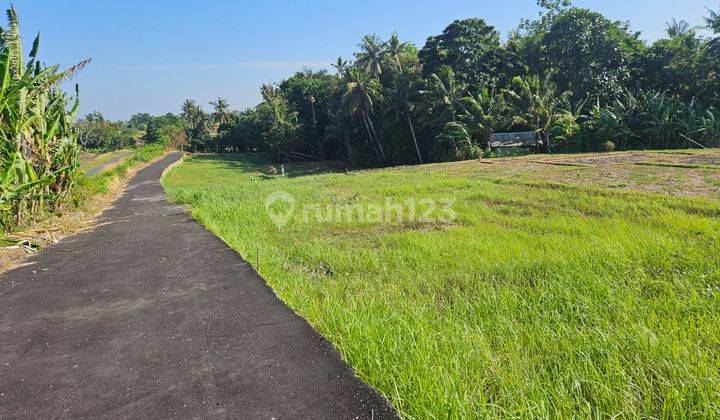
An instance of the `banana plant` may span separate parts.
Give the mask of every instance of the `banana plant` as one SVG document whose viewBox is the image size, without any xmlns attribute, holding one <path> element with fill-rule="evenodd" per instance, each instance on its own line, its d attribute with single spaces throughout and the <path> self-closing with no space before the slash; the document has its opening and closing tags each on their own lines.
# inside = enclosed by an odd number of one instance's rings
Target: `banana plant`
<svg viewBox="0 0 720 420">
<path fill-rule="evenodd" d="M 77 85 L 74 98 L 70 98 L 59 87 L 60 83 L 70 78 L 90 61 L 83 61 L 63 71 L 57 65 L 46 67 L 37 60 L 40 42 L 39 36 L 35 38 L 27 61 L 24 60 L 18 17 L 12 6 L 7 12 L 8 28 L 0 30 L 0 212 L 10 212 L 12 217 L 0 217 L 5 224 L 1 227 L 8 230 L 7 219 L 19 223 L 45 210 L 52 210 L 62 203 L 68 195 L 73 185 L 78 166 L 78 153 L 77 136 L 73 126 L 79 104 Z"/>
</svg>

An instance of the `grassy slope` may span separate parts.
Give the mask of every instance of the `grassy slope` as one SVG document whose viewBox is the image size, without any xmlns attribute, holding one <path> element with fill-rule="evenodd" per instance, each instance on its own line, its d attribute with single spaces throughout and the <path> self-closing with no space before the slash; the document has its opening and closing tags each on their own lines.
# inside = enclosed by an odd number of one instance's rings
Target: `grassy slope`
<svg viewBox="0 0 720 420">
<path fill-rule="evenodd" d="M 112 151 L 96 155 L 94 154 L 87 154 L 81 157 L 80 162 L 80 169 L 84 171 L 88 170 L 95 167 L 98 167 L 127 152 L 132 149 L 119 149 Z"/>
<path fill-rule="evenodd" d="M 157 144 L 153 144 L 143 146 L 135 150 L 133 155 L 112 168 L 90 176 L 81 175 L 78 185 L 74 192 L 76 202 L 81 203 L 89 197 L 95 194 L 101 194 L 106 193 L 111 182 L 116 178 L 126 178 L 131 168 L 138 165 L 149 162 L 161 156 L 167 151 L 165 146 Z M 81 170 L 101 165 L 129 149 L 124 149 L 118 151 L 110 152 L 106 154 L 100 155 L 101 160 L 96 159 L 87 164 L 89 166 L 81 165 Z"/>
<path fill-rule="evenodd" d="M 192 205 L 194 215 L 254 264 L 259 249 L 260 271 L 283 299 L 330 339 L 363 378 L 386 394 L 401 413 L 410 417 L 465 417 L 473 415 L 512 415 L 584 414 L 661 416 L 672 413 L 687 416 L 720 414 L 720 203 L 714 199 L 683 198 L 534 181 L 517 174 L 496 177 L 484 164 L 481 176 L 452 164 L 282 178 L 262 176 L 267 167 L 258 156 L 238 159 L 197 157 L 171 172 L 164 184 L 173 198 Z M 387 196 L 399 201 L 409 198 L 455 198 L 459 219 L 453 224 L 414 223 L 400 224 L 304 222 L 299 216 L 281 231 L 273 226 L 265 212 L 264 197 L 279 189 L 290 193 L 301 203 L 384 203 Z"/>
</svg>

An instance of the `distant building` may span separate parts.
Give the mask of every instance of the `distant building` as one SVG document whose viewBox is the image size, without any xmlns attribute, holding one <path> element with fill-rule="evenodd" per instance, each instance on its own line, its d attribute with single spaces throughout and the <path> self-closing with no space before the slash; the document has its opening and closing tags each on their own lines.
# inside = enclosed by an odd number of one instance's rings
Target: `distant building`
<svg viewBox="0 0 720 420">
<path fill-rule="evenodd" d="M 493 133 L 490 137 L 490 147 L 493 149 L 513 149 L 517 148 L 524 149 L 530 149 L 534 151 L 537 151 L 542 143 L 539 138 L 538 134 L 534 131 L 530 131 L 526 132 L 504 133 Z"/>
</svg>

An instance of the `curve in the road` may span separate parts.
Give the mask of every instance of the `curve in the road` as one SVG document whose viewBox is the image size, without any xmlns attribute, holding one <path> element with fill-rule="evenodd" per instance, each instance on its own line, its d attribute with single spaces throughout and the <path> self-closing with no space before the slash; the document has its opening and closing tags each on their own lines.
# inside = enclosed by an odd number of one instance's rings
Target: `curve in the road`
<svg viewBox="0 0 720 420">
<path fill-rule="evenodd" d="M 135 153 L 131 151 L 127 151 L 120 154 L 114 157 L 108 161 L 100 165 L 91 168 L 84 172 L 86 175 L 91 176 L 104 171 L 113 167 L 121 163 L 126 159 L 130 157 Z"/>
</svg>

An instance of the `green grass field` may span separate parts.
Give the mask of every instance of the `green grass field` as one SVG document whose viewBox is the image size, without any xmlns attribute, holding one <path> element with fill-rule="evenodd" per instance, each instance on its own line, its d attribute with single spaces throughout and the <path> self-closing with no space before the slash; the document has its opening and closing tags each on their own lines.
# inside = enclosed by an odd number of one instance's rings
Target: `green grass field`
<svg viewBox="0 0 720 420">
<path fill-rule="evenodd" d="M 714 197 L 678 197 L 663 193 L 639 192 L 592 182 L 592 176 L 581 183 L 543 181 L 526 161 L 510 172 L 502 161 L 492 164 L 468 162 L 352 172 L 318 173 L 324 169 L 305 165 L 286 165 L 289 177 L 274 176 L 261 156 L 190 157 L 165 178 L 164 185 L 173 199 L 191 206 L 192 214 L 258 268 L 279 296 L 330 340 L 362 378 L 385 394 L 404 417 L 445 418 L 500 416 L 550 416 L 705 417 L 720 416 L 720 202 Z M 404 220 L 376 218 L 371 210 L 412 199 L 424 205 L 452 198 L 457 217 L 427 220 L 407 216 Z M 266 196 L 284 190 L 295 199 L 295 212 L 287 225 L 278 229 L 266 211 Z M 655 180 L 662 168 L 632 164 L 633 180 L 648 170 L 647 180 Z M 544 165 L 541 173 L 577 173 L 581 168 Z M 349 207 L 365 217 L 322 217 Z M 717 176 L 702 169 L 664 168 L 675 171 L 698 171 L 711 186 Z M 273 212 L 290 209 L 281 202 L 271 205 Z"/>
</svg>

